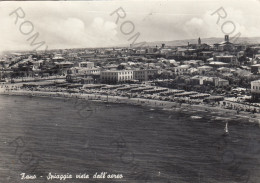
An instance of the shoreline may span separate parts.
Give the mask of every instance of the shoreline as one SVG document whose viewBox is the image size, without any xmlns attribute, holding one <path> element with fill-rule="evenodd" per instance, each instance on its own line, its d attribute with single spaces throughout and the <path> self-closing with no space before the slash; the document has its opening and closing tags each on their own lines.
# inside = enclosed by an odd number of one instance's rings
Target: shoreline
<svg viewBox="0 0 260 183">
<path fill-rule="evenodd" d="M 228 119 L 230 120 L 243 119 L 247 119 L 251 123 L 255 123 L 260 125 L 260 114 L 253 114 L 250 112 L 241 111 L 238 113 L 234 110 L 230 109 L 226 109 L 219 106 L 212 106 L 204 104 L 191 104 L 183 103 L 181 104 L 177 102 L 169 101 L 164 101 L 151 99 L 137 98 L 132 98 L 117 96 L 106 95 L 96 94 L 95 93 L 91 94 L 74 93 L 60 92 L 36 91 L 20 90 L 15 90 L 9 91 L 3 90 L 5 91 L 0 91 L 0 95 L 12 95 L 21 96 L 38 97 L 61 98 L 84 99 L 82 100 L 88 101 L 101 102 L 106 103 L 125 104 L 141 106 L 147 107 L 158 108 L 164 110 L 178 112 L 182 111 L 193 112 L 200 111 L 204 112 L 213 113 L 220 117 L 218 118 L 224 120 Z M 193 117 L 195 116 L 190 116 Z"/>
</svg>

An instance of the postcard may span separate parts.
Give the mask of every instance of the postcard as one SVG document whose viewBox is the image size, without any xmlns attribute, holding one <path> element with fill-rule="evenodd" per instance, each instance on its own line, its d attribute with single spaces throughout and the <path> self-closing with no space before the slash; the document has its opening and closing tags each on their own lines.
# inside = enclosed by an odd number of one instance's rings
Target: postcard
<svg viewBox="0 0 260 183">
<path fill-rule="evenodd" d="M 90 1 L 0 1 L 0 174 L 0 183 L 7 183 L 165 183 L 255 183 L 260 182 L 260 48 L 260 0 L 254 0 L 114 0 L 94 0 Z"/>
</svg>

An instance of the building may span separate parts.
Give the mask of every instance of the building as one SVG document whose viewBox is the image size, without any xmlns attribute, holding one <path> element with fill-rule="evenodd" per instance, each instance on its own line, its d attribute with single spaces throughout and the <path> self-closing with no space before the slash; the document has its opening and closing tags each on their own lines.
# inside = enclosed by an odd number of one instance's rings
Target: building
<svg viewBox="0 0 260 183">
<path fill-rule="evenodd" d="M 208 44 L 204 43 L 202 43 L 201 39 L 199 36 L 197 44 L 189 44 L 188 42 L 188 48 L 191 48 L 196 50 L 200 49 L 198 50 L 209 50 L 210 48 L 210 46 Z"/>
<path fill-rule="evenodd" d="M 182 48 L 178 47 L 176 53 L 177 56 L 185 56 L 187 51 L 187 49 L 186 48 Z"/>
<path fill-rule="evenodd" d="M 80 82 L 82 83 L 80 84 L 94 84 L 94 78 L 90 76 L 85 77 L 87 78 L 81 78 Z"/>
<path fill-rule="evenodd" d="M 188 65 L 181 65 L 177 67 L 174 67 L 173 70 L 175 75 L 179 75 L 188 74 L 189 72 L 189 70 L 190 66 Z"/>
<path fill-rule="evenodd" d="M 256 65 L 252 65 L 251 68 L 251 73 L 255 74 L 259 74 L 260 72 L 260 64 L 254 64 Z"/>
<path fill-rule="evenodd" d="M 81 74 L 90 75 L 100 75 L 100 68 L 85 68 L 87 69 L 83 69 L 79 70 L 80 75 Z"/>
<path fill-rule="evenodd" d="M 79 65 L 79 67 L 82 67 L 91 68 L 89 69 L 94 68 L 94 62 L 80 62 Z"/>
<path fill-rule="evenodd" d="M 69 74 L 67 75 L 66 76 L 66 81 L 70 83 L 78 83 L 80 80 L 78 76 Z"/>
<path fill-rule="evenodd" d="M 214 61 L 216 61 L 232 64 L 237 64 L 238 60 L 237 62 L 237 57 L 232 55 L 224 55 L 222 56 L 216 56 L 214 57 Z"/>
<path fill-rule="evenodd" d="M 215 86 L 219 87 L 228 86 L 229 85 L 229 81 L 224 79 L 218 78 L 214 78 L 213 81 Z"/>
<path fill-rule="evenodd" d="M 65 60 L 64 56 L 63 58 L 61 54 L 56 54 L 52 59 L 53 62 L 60 62 L 65 61 Z"/>
<path fill-rule="evenodd" d="M 138 49 L 140 50 L 136 50 L 136 54 L 146 54 L 146 50 L 144 49 Z"/>
<path fill-rule="evenodd" d="M 206 58 L 211 58 L 213 56 L 213 52 L 211 51 L 203 51 L 199 53 L 199 56 L 208 57 Z"/>
<path fill-rule="evenodd" d="M 0 69 L 6 68 L 4 69 L 8 68 L 8 67 L 10 63 L 7 62 L 9 61 L 4 60 L 0 60 Z"/>
<path fill-rule="evenodd" d="M 99 68 L 85 68 L 77 67 L 74 67 L 70 68 L 70 70 L 71 74 L 86 75 L 100 75 L 100 73 L 101 69 Z"/>
<path fill-rule="evenodd" d="M 66 75 L 70 69 L 72 67 L 73 67 L 74 64 L 71 62 L 65 61 L 61 61 L 63 62 L 55 62 L 55 64 L 58 70 L 58 74 L 62 75 Z"/>
<path fill-rule="evenodd" d="M 260 54 L 255 54 L 254 56 L 253 54 L 253 59 L 252 60 L 254 64 L 260 63 Z"/>
<path fill-rule="evenodd" d="M 251 84 L 251 91 L 252 101 L 259 101 L 260 95 L 260 80 L 255 80 L 257 81 L 252 81 Z"/>
<path fill-rule="evenodd" d="M 146 69 L 144 70 L 134 70 L 133 72 L 133 76 L 134 80 L 145 81 L 152 80 L 150 79 L 154 78 L 154 75 L 158 74 L 158 70 L 156 69 Z"/>
<path fill-rule="evenodd" d="M 94 84 L 94 79 L 90 76 L 85 77 L 77 75 L 69 74 L 66 76 L 66 81 L 70 83 L 74 83 L 89 84 Z"/>
<path fill-rule="evenodd" d="M 208 78 L 209 77 L 201 76 L 196 75 L 196 76 L 191 77 L 190 82 L 191 85 L 203 85 L 204 84 L 204 80 L 207 80 Z"/>
<path fill-rule="evenodd" d="M 204 74 L 214 69 L 212 68 L 214 67 L 208 66 L 202 66 L 197 68 L 199 73 L 202 74 Z"/>
<path fill-rule="evenodd" d="M 229 41 L 229 35 L 225 35 L 224 41 L 223 42 L 214 44 L 214 49 L 217 51 L 234 51 L 235 49 L 235 48 L 234 44 Z"/>
<path fill-rule="evenodd" d="M 118 83 L 125 82 L 133 80 L 133 70 L 110 70 L 106 71 L 101 71 L 100 76 L 100 78 L 102 83 L 107 83 L 109 84 L 114 83 Z"/>
</svg>

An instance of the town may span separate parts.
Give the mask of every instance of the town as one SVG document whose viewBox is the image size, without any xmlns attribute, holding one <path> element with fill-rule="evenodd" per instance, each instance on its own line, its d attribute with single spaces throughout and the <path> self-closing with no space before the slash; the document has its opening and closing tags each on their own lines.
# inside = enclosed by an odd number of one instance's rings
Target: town
<svg viewBox="0 0 260 183">
<path fill-rule="evenodd" d="M 139 100 L 146 99 L 150 101 L 159 101 L 176 102 L 180 104 L 192 104 L 217 106 L 228 109 L 234 110 L 238 113 L 243 111 L 255 114 L 260 112 L 259 98 L 260 94 L 260 46 L 247 44 L 235 44 L 230 41 L 229 35 L 225 35 L 222 42 L 211 45 L 203 43 L 203 39 L 198 38 L 197 43 L 193 44 L 188 43 L 184 46 L 168 46 L 164 44 L 153 46 L 131 47 L 69 49 L 45 51 L 9 52 L 2 56 L 0 60 L 0 68 L 1 90 L 8 94 L 13 93 L 26 92 L 32 94 L 48 92 L 57 95 L 62 95 L 67 96 L 77 94 L 83 95 L 94 96 L 93 100 L 106 99 L 108 100 L 108 96 L 113 97 L 120 97 Z M 158 102 L 157 105 L 164 105 Z"/>
</svg>

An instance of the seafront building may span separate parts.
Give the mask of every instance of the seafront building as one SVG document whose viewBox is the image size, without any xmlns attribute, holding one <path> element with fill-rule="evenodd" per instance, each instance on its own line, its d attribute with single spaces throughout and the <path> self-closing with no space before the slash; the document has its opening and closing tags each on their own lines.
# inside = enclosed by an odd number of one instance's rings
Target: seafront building
<svg viewBox="0 0 260 183">
<path fill-rule="evenodd" d="M 111 70 L 107 71 L 101 71 L 100 75 L 101 81 L 101 83 L 108 83 L 108 84 L 124 82 L 133 80 L 133 70 Z"/>
<path fill-rule="evenodd" d="M 103 83 L 121 83 L 129 81 L 146 81 L 151 80 L 156 78 L 153 77 L 157 75 L 155 74 L 158 74 L 158 70 L 156 69 L 145 69 L 141 70 L 137 69 L 139 70 L 117 70 L 101 71 L 100 76 L 102 84 Z"/>
<path fill-rule="evenodd" d="M 259 101 L 260 97 L 260 80 L 255 80 L 257 81 L 252 81 L 251 84 L 251 90 L 252 100 L 255 101 Z"/>
</svg>

